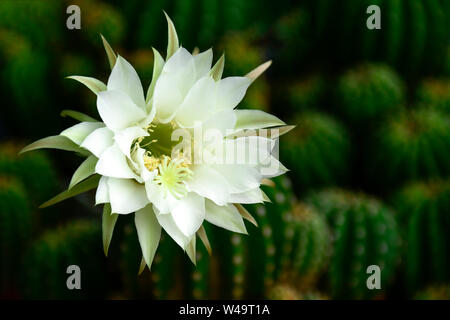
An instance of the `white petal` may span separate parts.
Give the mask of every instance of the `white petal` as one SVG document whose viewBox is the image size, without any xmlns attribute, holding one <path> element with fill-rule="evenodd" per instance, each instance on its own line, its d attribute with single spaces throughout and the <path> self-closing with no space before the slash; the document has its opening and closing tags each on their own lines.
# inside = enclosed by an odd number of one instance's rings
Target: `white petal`
<svg viewBox="0 0 450 320">
<path fill-rule="evenodd" d="M 229 164 L 224 164 L 222 165 L 212 165 L 210 166 L 226 178 L 230 193 L 239 193 L 248 191 L 255 188 L 259 188 L 262 177 L 258 170 L 254 166 L 235 164 L 237 165 Z"/>
<path fill-rule="evenodd" d="M 187 246 L 191 240 L 192 237 L 188 237 L 183 234 L 179 229 L 175 223 L 171 214 L 158 214 L 158 212 L 156 212 L 156 217 L 159 223 L 162 227 L 167 233 L 181 248 L 186 249 Z"/>
<path fill-rule="evenodd" d="M 218 83 L 216 98 L 216 105 L 215 107 L 217 111 L 224 110 L 224 109 L 231 110 L 235 108 L 244 97 L 247 89 L 251 83 L 251 79 L 244 77 L 230 77 L 222 79 Z"/>
<path fill-rule="evenodd" d="M 157 248 L 160 240 L 161 232 L 161 227 L 155 216 L 154 212 L 151 205 L 147 205 L 147 206 L 135 212 L 135 224 L 138 236 L 139 241 L 145 262 L 146 262 L 150 269 Z"/>
<path fill-rule="evenodd" d="M 264 202 L 264 198 L 263 193 L 262 193 L 260 188 L 256 188 L 254 189 L 240 193 L 236 193 L 230 194 L 230 196 L 228 200 L 230 203 L 241 203 L 245 204 L 262 203 Z"/>
<path fill-rule="evenodd" d="M 133 102 L 140 108 L 144 108 L 145 102 L 143 90 L 141 82 L 137 73 L 130 63 L 120 56 L 117 56 L 116 62 L 108 80 L 107 86 L 108 90 L 112 90 L 121 91 L 130 97 Z"/>
<path fill-rule="evenodd" d="M 97 129 L 105 126 L 104 125 L 104 124 L 100 122 L 81 122 L 71 127 L 66 129 L 59 134 L 65 136 L 70 139 L 74 142 L 79 145 L 85 140 L 87 136 Z"/>
<path fill-rule="evenodd" d="M 195 234 L 201 225 L 205 217 L 205 199 L 202 197 L 194 193 L 189 193 L 183 198 L 179 200 L 177 206 L 173 209 L 171 213 L 176 224 L 183 234 L 189 237 Z"/>
<path fill-rule="evenodd" d="M 124 154 L 128 157 L 130 157 L 131 146 L 133 141 L 138 138 L 140 137 L 147 136 L 149 135 L 147 131 L 146 131 L 140 127 L 130 127 L 123 130 L 119 131 L 114 135 L 114 139 L 121 150 L 123 154 Z"/>
<path fill-rule="evenodd" d="M 260 110 L 234 110 L 236 115 L 237 119 L 235 130 L 248 129 L 253 129 L 266 128 L 276 126 L 281 126 L 286 124 L 281 120 L 275 116 Z"/>
<path fill-rule="evenodd" d="M 136 178 L 136 174 L 131 170 L 126 157 L 122 152 L 117 144 L 114 145 L 106 149 L 102 154 L 97 163 L 96 168 L 96 173 L 106 176 L 118 178 Z"/>
<path fill-rule="evenodd" d="M 108 178 L 108 187 L 110 198 L 111 207 L 113 213 L 123 214 L 127 214 L 141 209 L 146 206 L 149 202 L 146 195 L 144 185 L 138 183 L 134 180 L 130 179 L 124 179 Z"/>
<path fill-rule="evenodd" d="M 196 120 L 197 121 L 202 121 L 209 117 L 212 113 L 215 100 L 216 83 L 211 77 L 207 76 L 200 79 L 194 84 L 181 105 L 178 110 L 175 118 L 178 124 L 183 127 L 193 127 Z"/>
<path fill-rule="evenodd" d="M 85 148 L 95 155 L 98 159 L 106 149 L 114 144 L 113 135 L 114 135 L 112 131 L 106 127 L 104 127 L 95 130 L 82 142 L 81 147 Z"/>
<path fill-rule="evenodd" d="M 129 96 L 121 91 L 111 91 L 109 90 L 98 93 L 97 104 L 98 112 L 108 128 L 112 130 L 119 130 L 131 126 L 144 119 L 146 115 L 143 109 L 139 108 L 131 99 Z"/>
<path fill-rule="evenodd" d="M 211 68 L 213 58 L 213 54 L 212 49 L 209 49 L 205 51 L 194 56 L 194 62 L 196 71 L 197 79 L 199 79 L 209 73 Z"/>
<path fill-rule="evenodd" d="M 110 202 L 108 187 L 108 177 L 102 176 L 99 181 L 99 183 L 96 192 L 96 196 L 95 200 L 96 205 Z"/>
<path fill-rule="evenodd" d="M 223 137 L 227 134 L 227 130 L 230 130 L 234 128 L 237 120 L 234 110 L 226 110 L 213 114 L 203 122 L 203 133 L 210 129 L 214 129 L 219 130 L 222 134 Z"/>
<path fill-rule="evenodd" d="M 163 68 L 161 74 L 156 83 L 153 96 L 153 107 L 156 108 L 156 113 L 157 117 L 161 122 L 166 123 L 171 121 L 176 111 L 182 103 L 184 98 L 193 85 L 196 79 L 195 72 L 194 58 L 186 49 L 180 48 L 166 63 Z"/>
<path fill-rule="evenodd" d="M 211 201 L 207 200 L 205 202 L 206 211 L 206 215 L 205 219 L 209 222 L 213 224 L 231 231 L 245 234 L 247 233 L 245 225 L 242 217 L 237 209 L 234 205 L 218 206 Z"/>
<path fill-rule="evenodd" d="M 152 181 L 147 181 L 145 184 L 146 193 L 148 198 L 150 202 L 152 202 L 160 214 L 167 214 L 171 212 L 178 204 L 178 200 L 169 193 L 165 194 L 162 192 L 161 187 Z"/>
<path fill-rule="evenodd" d="M 187 186 L 189 190 L 194 192 L 201 196 L 212 200 L 219 205 L 223 205 L 227 204 L 227 200 L 230 193 L 228 184 L 226 178 L 210 166 L 204 165 L 196 165 L 191 168 L 193 172 L 192 180 L 191 178 L 187 183 Z"/>
</svg>

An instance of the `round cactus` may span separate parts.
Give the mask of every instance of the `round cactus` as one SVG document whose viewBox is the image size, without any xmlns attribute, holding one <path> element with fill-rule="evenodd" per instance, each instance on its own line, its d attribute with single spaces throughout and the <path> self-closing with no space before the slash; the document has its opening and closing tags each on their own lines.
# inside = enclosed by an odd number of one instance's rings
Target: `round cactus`
<svg viewBox="0 0 450 320">
<path fill-rule="evenodd" d="M 101 229 L 98 221 L 79 220 L 70 223 L 63 227 L 49 231 L 34 242 L 25 256 L 23 268 L 25 295 L 30 298 L 47 299 L 68 299 L 91 298 L 100 298 L 104 297 L 106 287 L 105 274 L 105 261 L 102 253 L 101 238 Z M 81 272 L 81 290 L 69 290 L 66 283 L 69 276 L 66 269 L 73 264 L 79 267 Z"/>
<path fill-rule="evenodd" d="M 423 285 L 433 282 L 437 284 L 447 283 L 450 279 L 450 253 L 448 249 L 450 238 L 448 231 L 450 227 L 450 182 L 446 181 L 434 181 L 427 183 L 415 183 L 406 187 L 395 196 L 393 202 L 402 223 L 406 245 L 405 270 L 406 282 L 410 292 L 423 287 Z"/>
<path fill-rule="evenodd" d="M 419 104 L 436 109 L 437 110 L 441 110 L 449 114 L 450 114 L 450 81 L 445 79 L 430 79 L 423 81 L 417 90 L 417 100 Z"/>
<path fill-rule="evenodd" d="M 330 287 L 332 296 L 336 298 L 368 298 L 381 293 L 385 293 L 399 261 L 399 252 L 400 240 L 396 222 L 391 211 L 376 200 L 361 194 L 356 194 L 340 190 L 327 190 L 309 196 L 306 202 L 316 207 L 319 212 L 325 216 L 331 227 L 334 251 L 331 258 L 328 276 L 328 283 Z M 369 275 L 366 271 L 370 265 L 376 265 L 381 269 L 380 280 L 381 290 L 369 290 L 366 284 Z"/>
<path fill-rule="evenodd" d="M 26 247 L 29 241 L 31 236 L 32 216 L 26 194 L 22 186 L 17 180 L 1 175 L 0 178 L 0 269 L 0 296 L 14 298 L 18 293 L 18 280 L 20 276 L 19 270 L 21 258 L 21 254 Z"/>
<path fill-rule="evenodd" d="M 323 77 L 317 73 L 306 78 L 295 81 L 288 84 L 284 83 L 280 85 L 280 95 L 279 99 L 282 101 L 286 101 L 288 109 L 291 113 L 303 112 L 321 107 L 323 99 L 325 95 L 325 82 Z"/>
<path fill-rule="evenodd" d="M 390 112 L 397 110 L 403 102 L 404 96 L 404 86 L 401 80 L 392 69 L 386 66 L 365 64 L 348 71 L 339 78 L 336 91 L 336 96 L 338 111 L 351 124 L 367 125 L 367 121 L 376 120 Z"/>
<path fill-rule="evenodd" d="M 371 181 L 377 185 L 382 185 L 385 190 L 401 183 L 418 179 L 426 179 L 440 176 L 444 177 L 450 175 L 450 168 L 449 164 L 450 158 L 450 119 L 443 114 L 434 110 L 420 109 L 402 114 L 388 121 L 375 137 L 373 152 L 368 168 L 374 168 L 367 173 Z"/>
<path fill-rule="evenodd" d="M 324 217 L 317 213 L 315 209 L 301 203 L 297 203 L 289 216 L 289 221 L 285 229 L 285 238 L 282 250 L 281 267 L 282 270 L 281 281 L 287 281 L 299 288 L 303 289 L 312 287 L 316 282 L 326 266 L 331 253 L 331 240 L 329 231 Z"/>
<path fill-rule="evenodd" d="M 300 115 L 291 122 L 297 126 L 288 135 L 281 137 L 280 150 L 280 159 L 290 171 L 294 184 L 300 191 L 315 187 L 331 185 L 345 181 L 348 171 L 348 164 L 350 148 L 350 144 L 347 132 L 343 126 L 328 115 L 312 112 L 307 112 Z"/>
</svg>

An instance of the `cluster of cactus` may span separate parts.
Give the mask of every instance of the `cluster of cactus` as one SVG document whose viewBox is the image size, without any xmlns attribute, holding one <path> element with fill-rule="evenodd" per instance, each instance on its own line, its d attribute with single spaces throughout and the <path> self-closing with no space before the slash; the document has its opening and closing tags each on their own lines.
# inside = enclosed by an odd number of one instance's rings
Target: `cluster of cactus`
<svg viewBox="0 0 450 320">
<path fill-rule="evenodd" d="M 47 232 L 33 242 L 24 257 L 22 276 L 25 290 L 24 295 L 29 298 L 52 299 L 104 298 L 106 290 L 105 260 L 101 243 L 101 228 L 98 220 L 77 220 L 67 225 Z M 67 271 L 70 265 L 75 265 L 80 268 L 81 290 L 70 290 L 67 286 L 67 280 L 72 273 Z"/>
<path fill-rule="evenodd" d="M 336 92 L 336 111 L 344 117 L 350 124 L 358 124 L 366 126 L 368 121 L 376 120 L 388 114 L 396 111 L 403 104 L 404 96 L 404 86 L 401 80 L 395 72 L 385 65 L 363 64 L 346 72 L 338 78 Z"/>
<path fill-rule="evenodd" d="M 285 283 L 287 282 L 303 290 L 312 288 L 324 271 L 329 259 L 331 252 L 331 239 L 329 230 L 325 218 L 321 215 L 313 208 L 302 203 L 297 203 L 287 217 L 288 222 L 286 224 L 280 264 L 281 273 L 280 280 Z"/>
<path fill-rule="evenodd" d="M 347 131 L 341 124 L 328 115 L 315 112 L 307 112 L 299 115 L 291 122 L 296 124 L 296 128 L 287 135 L 281 138 L 280 151 L 280 159 L 285 164 L 288 169 L 292 169 L 290 173 L 296 187 L 300 190 L 304 190 L 311 187 L 315 187 L 328 186 L 345 181 L 347 177 L 349 161 L 350 143 Z"/>
<path fill-rule="evenodd" d="M 15 298 L 18 294 L 17 289 L 19 282 L 20 272 L 19 274 L 20 262 L 22 257 L 21 255 L 31 237 L 32 217 L 26 193 L 20 182 L 13 178 L 7 176 L 2 173 L 0 176 L 0 267 L 0 296 L 7 298 Z"/>
<path fill-rule="evenodd" d="M 311 10 L 313 17 L 313 27 L 316 36 L 319 40 L 323 52 L 333 52 L 340 61 L 377 59 L 399 67 L 406 72 L 420 71 L 441 72 L 446 56 L 446 46 L 448 38 L 448 5 L 446 1 L 436 0 L 392 0 L 387 1 L 379 0 L 374 1 L 346 0 L 338 3 L 332 0 L 311 1 Z M 378 5 L 381 9 L 381 29 L 369 30 L 365 25 L 369 15 L 365 10 L 371 5 Z M 414 37 L 408 36 L 414 33 Z"/>
<path fill-rule="evenodd" d="M 404 268 L 409 292 L 422 288 L 426 284 L 434 283 L 438 286 L 450 282 L 450 253 L 448 249 L 450 245 L 450 236 L 448 231 L 450 227 L 450 181 L 433 181 L 426 183 L 415 183 L 407 186 L 394 197 L 393 203 L 399 216 L 403 230 L 405 242 L 405 255 Z"/>
<path fill-rule="evenodd" d="M 284 82 L 277 85 L 277 94 L 276 98 L 277 104 L 283 104 L 283 107 L 281 111 L 291 114 L 317 109 L 322 107 L 324 103 L 323 101 L 325 96 L 326 86 L 324 77 L 320 74 L 313 74 L 306 77 L 292 81 Z"/>
<path fill-rule="evenodd" d="M 437 110 L 440 110 L 449 114 L 450 114 L 450 80 L 446 79 L 425 79 L 420 85 L 417 90 L 416 95 L 417 102 L 425 107 L 430 107 Z"/>
<path fill-rule="evenodd" d="M 401 183 L 421 179 L 427 179 L 435 177 L 446 177 L 450 175 L 450 168 L 449 164 L 450 158 L 450 121 L 448 116 L 432 109 L 418 109 L 402 113 L 396 117 L 391 118 L 379 131 L 376 135 L 373 150 L 374 154 L 366 168 L 373 168 L 369 175 L 376 185 L 382 184 L 386 190 Z"/>
<path fill-rule="evenodd" d="M 399 261 L 400 248 L 401 244 L 396 222 L 393 213 L 386 207 L 375 199 L 362 194 L 352 193 L 347 191 L 331 189 L 312 194 L 307 198 L 306 202 L 314 207 L 325 216 L 331 229 L 333 240 L 333 251 L 327 276 L 332 298 L 368 298 L 385 293 L 394 274 Z M 377 265 L 381 271 L 380 278 L 381 290 L 369 290 L 366 284 L 368 277 L 367 268 L 372 265 Z"/>
</svg>

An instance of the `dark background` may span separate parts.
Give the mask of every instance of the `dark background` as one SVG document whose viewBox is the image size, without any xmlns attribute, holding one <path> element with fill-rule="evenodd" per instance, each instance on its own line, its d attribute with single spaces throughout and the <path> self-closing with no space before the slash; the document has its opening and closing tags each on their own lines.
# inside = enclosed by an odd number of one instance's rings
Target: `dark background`
<svg viewBox="0 0 450 320">
<path fill-rule="evenodd" d="M 11 299 L 34 298 L 49 299 L 109 298 L 187 298 L 362 299 L 418 298 L 423 299 L 448 299 L 450 295 L 450 51 L 449 46 L 450 0 L 327 0 L 279 1 L 259 0 L 47 1 L 1 0 L 0 5 L 0 88 L 2 111 L 0 125 L 0 297 Z M 275 179 L 276 186 L 266 190 L 273 203 L 248 207 L 257 218 L 260 228 L 248 227 L 250 236 L 236 236 L 207 225 L 214 254 L 209 258 L 200 241 L 197 247 L 200 257 L 196 269 L 167 236 L 162 240 L 152 271 L 136 276 L 141 256 L 131 215 L 118 220 L 108 259 L 103 256 L 101 237 L 101 209 L 93 206 L 93 194 L 82 195 L 47 209 L 38 209 L 39 204 L 67 188 L 71 175 L 82 161 L 77 156 L 60 151 L 38 152 L 18 156 L 17 152 L 26 144 L 42 137 L 59 133 L 74 121 L 58 116 L 63 109 L 74 109 L 98 118 L 94 94 L 76 82 L 63 78 L 69 75 L 91 76 L 107 81 L 109 67 L 99 34 L 103 34 L 115 50 L 134 65 L 146 89 L 150 82 L 153 62 L 152 46 L 165 53 L 167 33 L 163 9 L 174 21 L 182 45 L 189 50 L 214 48 L 215 60 L 225 51 L 225 75 L 243 75 L 267 60 L 274 60 L 271 69 L 253 84 L 239 108 L 257 108 L 271 112 L 296 128 L 281 139 L 281 160 L 290 170 L 288 179 Z M 73 263 L 82 269 L 82 290 L 70 291 L 66 289 L 66 267 Z M 81 30 L 68 30 L 66 7 L 75 3 L 81 8 Z M 381 30 L 368 30 L 366 8 L 374 3 L 381 8 Z M 381 269 L 381 290 L 368 290 L 366 267 L 377 264 Z"/>
</svg>

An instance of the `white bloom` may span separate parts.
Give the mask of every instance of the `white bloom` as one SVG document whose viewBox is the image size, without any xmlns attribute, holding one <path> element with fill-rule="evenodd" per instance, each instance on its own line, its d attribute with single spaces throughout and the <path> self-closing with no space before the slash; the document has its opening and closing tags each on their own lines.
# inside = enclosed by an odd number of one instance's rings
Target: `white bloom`
<svg viewBox="0 0 450 320">
<path fill-rule="evenodd" d="M 145 263 L 150 266 L 158 244 L 162 227 L 188 254 L 191 259 L 195 259 L 195 237 L 204 220 L 234 232 L 246 233 L 242 212 L 234 204 L 263 202 L 266 198 L 260 187 L 262 179 L 284 173 L 286 169 L 275 159 L 272 153 L 276 136 L 265 137 L 246 133 L 245 129 L 257 129 L 285 125 L 281 120 L 262 111 L 236 110 L 248 87 L 271 63 L 266 63 L 244 77 L 230 77 L 221 79 L 224 61 L 223 56 L 212 69 L 213 54 L 211 49 L 196 55 L 179 46 L 173 23 L 169 20 L 169 42 L 166 62 L 155 49 L 155 64 L 152 82 L 145 97 L 141 82 L 134 68 L 122 57 L 114 54 L 104 39 L 104 43 L 113 69 L 106 85 L 97 79 L 75 76 L 71 78 L 83 83 L 97 95 L 97 106 L 101 122 L 75 112 L 68 114 L 82 121 L 78 124 L 61 132 L 60 136 L 51 137 L 35 142 L 23 151 L 46 147 L 76 151 L 89 157 L 74 174 L 69 190 L 64 195 L 49 201 L 48 205 L 97 186 L 96 204 L 105 204 L 103 223 L 105 254 L 108 248 L 117 215 L 135 213 L 135 221 Z M 269 173 L 263 172 L 268 163 L 275 163 L 277 167 Z M 188 147 L 178 148 L 181 136 Z M 243 155 L 245 161 L 237 161 L 235 155 Z M 199 140 L 195 133 L 199 130 L 203 133 Z M 203 139 L 209 134 L 211 139 Z"/>
</svg>

